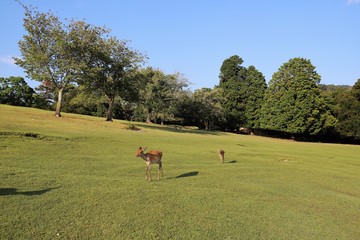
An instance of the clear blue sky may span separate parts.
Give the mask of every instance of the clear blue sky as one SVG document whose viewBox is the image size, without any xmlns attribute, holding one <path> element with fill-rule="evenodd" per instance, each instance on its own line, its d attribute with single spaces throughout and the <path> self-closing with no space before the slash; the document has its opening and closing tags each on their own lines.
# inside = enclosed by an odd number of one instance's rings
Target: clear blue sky
<svg viewBox="0 0 360 240">
<path fill-rule="evenodd" d="M 267 83 L 282 64 L 295 57 L 309 58 L 322 78 L 321 84 L 352 85 L 360 78 L 360 0 L 162 0 L 20 0 L 26 5 L 36 6 L 42 13 L 50 10 L 65 22 L 65 18 L 85 19 L 86 22 L 99 26 L 106 26 L 111 29 L 113 36 L 131 41 L 130 47 L 146 54 L 149 58 L 147 65 L 160 69 L 167 73 L 181 72 L 192 84 L 191 89 L 206 87 L 213 87 L 219 83 L 219 70 L 223 61 L 233 55 L 239 55 L 244 61 L 243 66 L 253 65 L 265 76 Z M 21 55 L 17 44 L 24 34 L 23 23 L 24 12 L 21 6 L 13 0 L 0 0 L 0 77 L 25 76 L 22 69 L 13 64 L 11 57 Z M 31 82 L 30 86 L 34 87 L 39 84 Z"/>
</svg>

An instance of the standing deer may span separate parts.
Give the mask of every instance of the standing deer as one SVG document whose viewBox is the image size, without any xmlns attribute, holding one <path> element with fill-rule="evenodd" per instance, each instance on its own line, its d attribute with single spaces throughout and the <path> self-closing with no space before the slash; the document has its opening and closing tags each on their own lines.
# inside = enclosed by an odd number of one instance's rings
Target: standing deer
<svg viewBox="0 0 360 240">
<path fill-rule="evenodd" d="M 145 176 L 148 181 L 152 181 L 151 180 L 150 168 L 151 164 L 157 164 L 159 165 L 158 172 L 158 181 L 160 178 L 160 172 L 162 177 L 163 175 L 163 171 L 161 158 L 162 158 L 162 151 L 152 150 L 147 153 L 144 153 L 144 152 L 147 148 L 148 147 L 141 148 L 143 147 L 139 147 L 136 154 L 136 157 L 140 157 L 145 160 L 146 164 L 146 176 Z"/>
<path fill-rule="evenodd" d="M 220 159 L 220 163 L 222 163 L 223 165 L 224 161 L 224 157 L 225 151 L 221 149 L 218 149 L 218 151 Z"/>
</svg>

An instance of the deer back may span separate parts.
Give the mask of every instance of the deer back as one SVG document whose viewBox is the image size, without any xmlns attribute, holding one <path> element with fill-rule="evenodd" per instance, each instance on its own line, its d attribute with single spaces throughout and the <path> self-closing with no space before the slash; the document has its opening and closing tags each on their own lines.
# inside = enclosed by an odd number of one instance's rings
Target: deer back
<svg viewBox="0 0 360 240">
<path fill-rule="evenodd" d="M 146 157 L 146 159 L 147 159 L 151 162 L 157 162 L 161 161 L 162 156 L 162 152 L 157 150 L 152 150 L 147 153 L 143 155 L 147 156 Z"/>
</svg>

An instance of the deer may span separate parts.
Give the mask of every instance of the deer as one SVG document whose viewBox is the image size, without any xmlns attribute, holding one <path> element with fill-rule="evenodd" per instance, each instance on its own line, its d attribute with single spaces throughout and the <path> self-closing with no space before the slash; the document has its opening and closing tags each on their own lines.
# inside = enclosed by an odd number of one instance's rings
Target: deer
<svg viewBox="0 0 360 240">
<path fill-rule="evenodd" d="M 221 149 L 218 149 L 219 156 L 220 160 L 220 164 L 221 162 L 223 165 L 224 161 L 224 157 L 225 151 Z"/>
<path fill-rule="evenodd" d="M 143 147 L 139 147 L 136 154 L 136 157 L 141 157 L 146 163 L 146 177 L 145 175 L 146 180 L 151 181 L 151 179 L 150 168 L 151 164 L 157 164 L 159 165 L 158 172 L 158 180 L 160 180 L 160 173 L 163 178 L 163 170 L 161 158 L 162 158 L 162 152 L 157 150 L 150 150 L 149 152 L 145 153 L 144 152 L 147 148 L 148 147 L 141 148 Z"/>
</svg>

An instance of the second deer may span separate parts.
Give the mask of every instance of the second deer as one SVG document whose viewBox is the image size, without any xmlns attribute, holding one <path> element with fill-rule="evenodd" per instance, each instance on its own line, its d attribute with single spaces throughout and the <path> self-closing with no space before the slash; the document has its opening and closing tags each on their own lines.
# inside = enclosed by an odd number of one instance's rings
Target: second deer
<svg viewBox="0 0 360 240">
<path fill-rule="evenodd" d="M 224 157 L 225 151 L 221 149 L 218 149 L 219 156 L 220 160 L 220 164 L 221 162 L 223 165 L 224 161 Z"/>
</svg>

